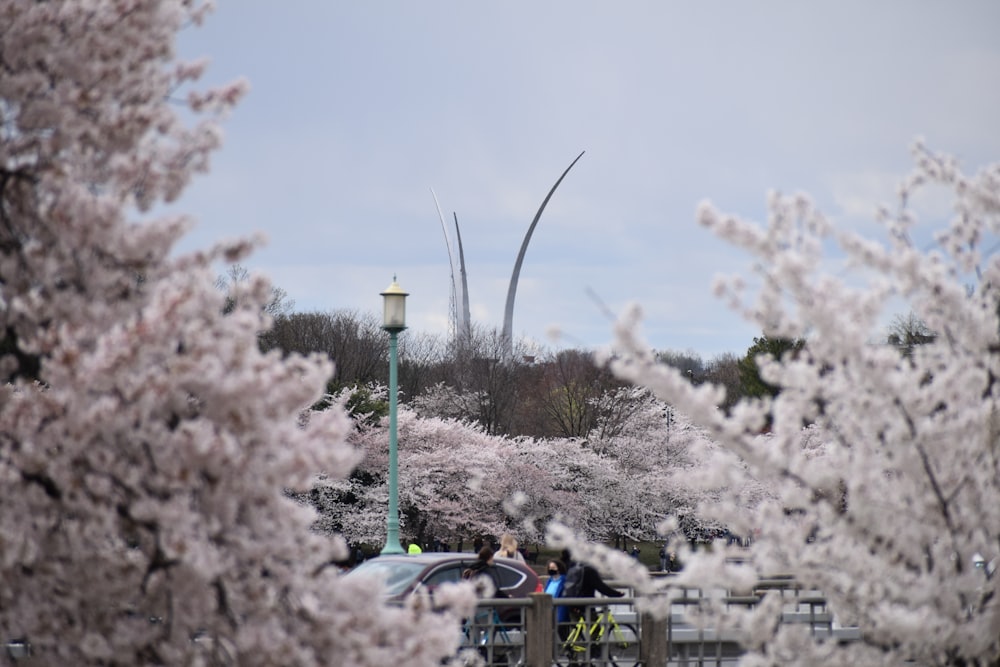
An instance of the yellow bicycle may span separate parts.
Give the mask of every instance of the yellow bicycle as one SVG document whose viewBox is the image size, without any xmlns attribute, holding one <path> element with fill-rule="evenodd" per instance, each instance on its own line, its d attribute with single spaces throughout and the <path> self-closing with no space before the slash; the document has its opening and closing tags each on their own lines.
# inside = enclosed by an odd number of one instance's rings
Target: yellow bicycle
<svg viewBox="0 0 1000 667">
<path fill-rule="evenodd" d="M 563 644 L 563 648 L 573 665 L 581 658 L 583 662 L 592 661 L 598 664 L 608 664 L 616 666 L 629 666 L 637 664 L 639 648 L 636 628 L 630 624 L 620 625 L 609 608 L 605 607 L 598 610 L 598 614 L 591 624 L 587 619 L 588 614 L 580 615 Z"/>
</svg>

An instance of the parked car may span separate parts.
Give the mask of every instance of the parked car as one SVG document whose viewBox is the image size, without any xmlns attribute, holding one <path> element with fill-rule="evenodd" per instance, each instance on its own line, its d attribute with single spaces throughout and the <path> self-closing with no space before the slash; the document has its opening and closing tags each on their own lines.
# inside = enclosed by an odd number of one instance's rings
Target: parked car
<svg viewBox="0 0 1000 667">
<path fill-rule="evenodd" d="M 419 554 L 381 555 L 366 561 L 351 570 L 346 576 L 374 576 L 382 578 L 385 583 L 385 594 L 391 601 L 401 601 L 416 590 L 422 588 L 433 594 L 434 589 L 443 583 L 460 581 L 462 572 L 476 561 L 475 554 L 448 552 L 432 552 Z M 496 558 L 494 562 L 498 570 L 501 590 L 509 597 L 527 597 L 530 593 L 543 591 L 541 582 L 534 570 L 523 562 L 505 558 Z"/>
</svg>

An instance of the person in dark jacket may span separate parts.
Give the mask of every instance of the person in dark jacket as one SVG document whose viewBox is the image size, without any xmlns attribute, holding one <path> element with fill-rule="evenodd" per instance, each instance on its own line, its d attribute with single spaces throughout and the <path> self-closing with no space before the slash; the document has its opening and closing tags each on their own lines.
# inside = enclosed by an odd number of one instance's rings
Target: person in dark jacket
<svg viewBox="0 0 1000 667">
<path fill-rule="evenodd" d="M 484 581 L 488 580 L 493 584 L 493 598 L 507 598 L 508 596 L 501 588 L 501 580 L 499 571 L 494 562 L 494 550 L 489 546 L 483 546 L 478 553 L 477 558 L 471 565 L 462 572 L 462 578 L 473 582 L 476 586 L 477 596 L 484 597 Z M 475 645 L 480 645 L 490 624 L 501 626 L 502 622 L 499 610 L 495 607 L 491 608 L 479 607 L 472 618 L 466 621 L 465 629 L 466 635 Z M 479 646 L 479 650 L 483 657 L 487 657 L 487 647 Z"/>
<path fill-rule="evenodd" d="M 501 598 L 508 597 L 506 593 L 501 589 L 501 580 L 499 572 L 494 563 L 494 552 L 492 548 L 488 546 L 483 546 L 478 553 L 477 560 L 469 566 L 463 574 L 463 578 L 468 579 L 477 579 L 483 576 L 488 577 L 494 586 L 493 598 Z"/>
<path fill-rule="evenodd" d="M 585 598 L 596 597 L 597 592 L 607 597 L 615 598 L 623 597 L 624 593 L 605 583 L 599 572 L 591 566 L 573 561 L 569 550 L 562 550 L 561 560 L 567 565 L 567 581 L 571 576 L 570 572 L 575 568 L 582 568 L 582 579 L 577 592 L 571 595 L 564 590 L 564 595 L 568 597 Z M 580 607 L 569 607 L 570 627 L 575 626 L 580 619 L 585 618 L 589 628 L 592 618 L 588 618 L 588 608 Z M 600 650 L 599 646 L 591 645 L 587 657 L 589 661 Z M 569 657 L 574 658 L 579 657 L 571 652 Z"/>
<path fill-rule="evenodd" d="M 575 564 L 583 567 L 583 578 L 579 593 L 572 597 L 595 597 L 595 593 L 598 592 L 607 597 L 623 597 L 624 593 L 617 590 L 605 583 L 599 572 L 591 566 L 573 561 L 569 551 L 563 549 L 561 561 L 567 565 L 567 571 L 572 568 Z"/>
</svg>

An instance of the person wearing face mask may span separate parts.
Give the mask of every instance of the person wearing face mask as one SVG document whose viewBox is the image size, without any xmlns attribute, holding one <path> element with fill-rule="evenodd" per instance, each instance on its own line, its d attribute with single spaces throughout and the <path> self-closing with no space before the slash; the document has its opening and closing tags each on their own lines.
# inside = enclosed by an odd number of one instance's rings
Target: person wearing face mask
<svg viewBox="0 0 1000 667">
<path fill-rule="evenodd" d="M 565 563 L 558 559 L 550 559 L 547 564 L 548 579 L 545 588 L 545 593 L 550 595 L 554 598 L 562 597 L 563 589 L 565 582 L 565 576 L 567 569 Z M 557 628 L 558 633 L 561 639 L 565 640 L 570 630 L 568 625 L 569 617 L 569 608 L 565 606 L 557 605 L 555 609 Z"/>
</svg>

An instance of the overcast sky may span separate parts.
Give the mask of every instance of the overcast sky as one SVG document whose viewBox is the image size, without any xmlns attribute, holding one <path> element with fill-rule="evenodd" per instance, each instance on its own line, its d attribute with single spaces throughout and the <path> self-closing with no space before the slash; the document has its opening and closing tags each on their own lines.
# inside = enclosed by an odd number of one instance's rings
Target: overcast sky
<svg viewBox="0 0 1000 667">
<path fill-rule="evenodd" d="M 459 218 L 468 269 L 473 321 L 499 328 L 513 264 L 526 230 L 549 188 L 580 151 L 586 151 L 551 199 L 528 248 L 514 311 L 513 332 L 554 348 L 604 345 L 612 339 L 611 324 L 593 295 L 615 314 L 632 301 L 644 305 L 646 338 L 658 349 L 691 350 L 709 359 L 722 352 L 744 353 L 758 334 L 710 294 L 713 275 L 748 271 L 748 260 L 695 224 L 695 208 L 705 198 L 731 214 L 762 220 L 767 190 L 806 191 L 839 223 L 875 230 L 870 213 L 878 202 L 891 202 L 896 183 L 911 165 L 910 148 L 918 135 L 932 148 L 955 154 L 969 170 L 1000 158 L 1000 2 L 869 1 L 783 2 L 411 1 L 223 0 L 203 28 L 183 31 L 180 55 L 210 57 L 209 83 L 249 78 L 251 91 L 226 124 L 226 145 L 179 205 L 198 220 L 183 249 L 201 248 L 219 239 L 264 232 L 269 242 L 244 264 L 267 274 L 304 312 L 349 309 L 380 313 L 382 292 L 395 275 L 407 292 L 410 330 L 446 334 L 451 281 L 447 250 L 431 189 L 447 217 Z M 565 334 L 556 344 L 546 335 L 555 326 Z"/>
</svg>

